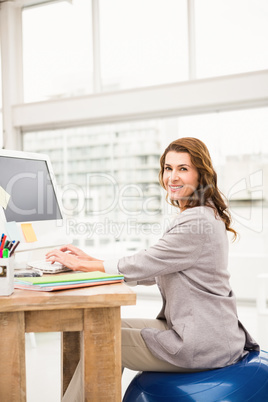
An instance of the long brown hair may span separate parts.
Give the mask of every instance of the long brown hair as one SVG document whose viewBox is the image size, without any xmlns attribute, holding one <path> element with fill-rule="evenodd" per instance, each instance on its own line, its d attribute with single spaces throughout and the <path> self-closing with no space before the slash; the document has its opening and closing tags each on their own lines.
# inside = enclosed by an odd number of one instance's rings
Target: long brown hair
<svg viewBox="0 0 268 402">
<path fill-rule="evenodd" d="M 198 139 L 190 137 L 185 137 L 174 141 L 166 148 L 160 159 L 160 166 L 159 179 L 161 186 L 165 189 L 163 178 L 166 154 L 171 151 L 188 153 L 190 155 L 191 161 L 198 171 L 199 175 L 199 183 L 198 187 L 188 199 L 184 209 L 191 208 L 204 205 L 213 208 L 225 224 L 226 230 L 232 232 L 236 241 L 238 234 L 231 226 L 231 217 L 223 195 L 217 187 L 217 175 L 213 167 L 211 158 L 208 150 L 205 144 Z M 175 207 L 179 207 L 179 203 L 176 199 L 169 202 Z"/>
</svg>

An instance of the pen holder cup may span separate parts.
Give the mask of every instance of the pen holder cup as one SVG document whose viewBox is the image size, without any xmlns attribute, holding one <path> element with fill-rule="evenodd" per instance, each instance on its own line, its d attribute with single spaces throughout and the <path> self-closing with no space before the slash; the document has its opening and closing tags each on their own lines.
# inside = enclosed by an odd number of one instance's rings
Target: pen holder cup
<svg viewBox="0 0 268 402">
<path fill-rule="evenodd" d="M 0 258 L 0 296 L 7 296 L 11 295 L 14 291 L 14 256 L 13 256 L 9 258 Z"/>
</svg>

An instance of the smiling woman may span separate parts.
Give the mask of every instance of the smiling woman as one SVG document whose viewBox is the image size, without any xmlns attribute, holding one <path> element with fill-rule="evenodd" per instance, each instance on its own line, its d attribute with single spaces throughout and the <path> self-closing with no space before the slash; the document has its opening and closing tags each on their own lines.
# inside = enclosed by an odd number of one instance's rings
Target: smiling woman
<svg viewBox="0 0 268 402">
<path fill-rule="evenodd" d="M 122 319 L 122 366 L 137 371 L 156 371 L 179 372 L 199 371 L 228 366 L 237 362 L 251 350 L 259 350 L 259 346 L 249 334 L 237 318 L 236 301 L 229 283 L 228 262 L 228 242 L 227 231 L 231 231 L 236 236 L 235 230 L 231 228 L 229 212 L 217 187 L 217 176 L 212 164 L 209 152 L 205 144 L 196 138 L 186 137 L 172 142 L 165 150 L 160 160 L 160 183 L 164 187 L 171 202 L 181 211 L 155 245 L 132 255 L 110 261 L 98 260 L 82 252 L 74 246 L 68 245 L 59 250 L 54 250 L 47 254 L 47 260 L 60 262 L 75 270 L 103 270 L 108 273 L 120 273 L 124 276 L 125 281 L 143 285 L 158 285 L 163 301 L 163 306 L 156 319 Z"/>
</svg>

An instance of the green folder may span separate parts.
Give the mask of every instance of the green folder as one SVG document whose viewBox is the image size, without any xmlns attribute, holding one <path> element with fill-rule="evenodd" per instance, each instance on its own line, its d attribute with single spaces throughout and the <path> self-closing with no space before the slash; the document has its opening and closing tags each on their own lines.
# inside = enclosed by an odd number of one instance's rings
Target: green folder
<svg viewBox="0 0 268 402">
<path fill-rule="evenodd" d="M 51 284 L 63 283 L 84 282 L 93 282 L 104 280 L 108 281 L 111 280 L 123 280 L 125 276 L 118 274 L 120 275 L 111 275 L 103 272 L 97 271 L 91 272 L 82 272 L 63 274 L 50 275 L 46 276 L 38 277 L 23 277 L 15 279 L 15 283 L 34 285 Z"/>
</svg>

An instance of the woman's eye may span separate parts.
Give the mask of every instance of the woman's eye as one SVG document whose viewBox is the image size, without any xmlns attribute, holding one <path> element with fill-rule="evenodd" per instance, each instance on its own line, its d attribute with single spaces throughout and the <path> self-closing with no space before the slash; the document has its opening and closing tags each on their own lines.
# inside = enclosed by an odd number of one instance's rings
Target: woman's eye
<svg viewBox="0 0 268 402">
<path fill-rule="evenodd" d="M 165 170 L 167 170 L 167 171 L 171 170 L 171 168 L 167 166 L 166 165 Z"/>
</svg>

